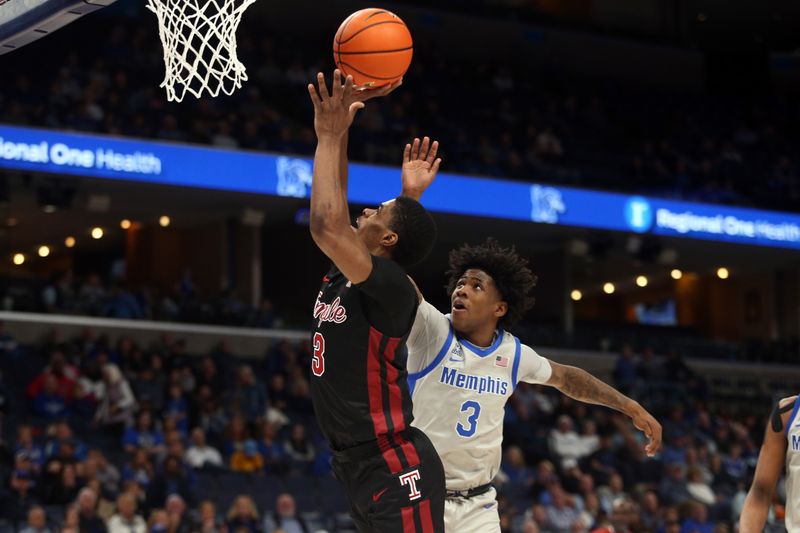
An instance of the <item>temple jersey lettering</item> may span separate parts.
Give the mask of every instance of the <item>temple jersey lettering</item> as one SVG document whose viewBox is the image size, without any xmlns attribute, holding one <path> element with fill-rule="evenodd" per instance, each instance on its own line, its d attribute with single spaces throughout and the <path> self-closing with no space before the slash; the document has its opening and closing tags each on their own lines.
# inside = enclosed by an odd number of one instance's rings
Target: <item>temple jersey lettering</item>
<svg viewBox="0 0 800 533">
<path fill-rule="evenodd" d="M 427 302 L 422 302 L 418 308 L 416 318 L 407 343 L 409 382 L 414 408 L 414 426 L 423 430 L 433 442 L 444 464 L 447 490 L 463 491 L 489 483 L 500 469 L 502 434 L 505 405 L 519 381 L 534 383 L 544 383 L 550 378 L 552 370 L 549 362 L 509 333 L 499 330 L 492 345 L 486 348 L 477 347 L 454 332 L 449 315 L 442 314 Z"/>
</svg>

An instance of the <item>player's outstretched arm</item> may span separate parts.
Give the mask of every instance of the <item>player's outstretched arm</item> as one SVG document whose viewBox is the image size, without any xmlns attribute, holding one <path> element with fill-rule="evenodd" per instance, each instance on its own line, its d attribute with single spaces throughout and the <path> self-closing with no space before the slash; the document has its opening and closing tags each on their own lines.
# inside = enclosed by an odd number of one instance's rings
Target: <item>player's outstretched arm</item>
<svg viewBox="0 0 800 533">
<path fill-rule="evenodd" d="M 582 369 L 573 366 L 563 365 L 550 361 L 552 372 L 551 376 L 547 383 L 574 399 L 588 403 L 606 406 L 621 412 L 631 418 L 635 427 L 645 433 L 649 441 L 646 447 L 647 456 L 654 456 L 660 447 L 662 435 L 662 428 L 655 418 L 638 403 Z"/>
<path fill-rule="evenodd" d="M 350 281 L 358 283 L 368 278 L 372 268 L 372 261 L 368 251 L 351 226 L 347 201 L 346 178 L 342 176 L 342 151 L 346 146 L 346 134 L 357 112 L 365 106 L 363 102 L 351 100 L 353 85 L 352 77 L 348 77 L 342 85 L 340 70 L 334 71 L 332 92 L 328 90 L 323 73 L 317 75 L 318 88 L 309 83 L 308 89 L 314 108 L 314 125 L 318 141 L 314 162 L 311 202 L 310 229 L 312 237 L 321 250 L 331 259 Z"/>
<path fill-rule="evenodd" d="M 780 410 L 794 405 L 796 398 L 786 398 L 779 403 L 779 407 L 773 415 L 779 417 L 777 425 L 774 421 L 768 422 L 764 440 L 759 456 L 753 482 L 745 501 L 740 519 L 739 533 L 759 533 L 763 531 L 776 485 L 784 468 L 787 446 L 787 442 L 785 434 L 785 426 L 790 415 L 790 409 L 781 414 Z"/>
<path fill-rule="evenodd" d="M 439 146 L 438 141 L 433 141 L 427 136 L 422 139 L 416 138 L 412 142 L 406 145 L 404 151 L 401 177 L 402 187 L 402 195 L 420 201 L 422 194 L 433 182 L 439 170 L 442 159 L 437 157 Z"/>
</svg>

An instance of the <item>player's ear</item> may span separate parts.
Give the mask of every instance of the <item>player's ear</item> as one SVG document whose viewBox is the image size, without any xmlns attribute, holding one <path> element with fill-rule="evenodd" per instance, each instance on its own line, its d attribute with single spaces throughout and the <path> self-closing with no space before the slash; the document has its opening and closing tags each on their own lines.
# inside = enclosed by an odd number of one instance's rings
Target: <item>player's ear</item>
<svg viewBox="0 0 800 533">
<path fill-rule="evenodd" d="M 381 238 L 380 242 L 383 247 L 387 248 L 391 248 L 397 245 L 398 239 L 399 238 L 397 233 L 391 230 L 387 229 Z"/>
<path fill-rule="evenodd" d="M 508 311 L 508 304 L 504 301 L 498 301 L 495 305 L 494 315 L 499 319 L 506 315 Z"/>
</svg>

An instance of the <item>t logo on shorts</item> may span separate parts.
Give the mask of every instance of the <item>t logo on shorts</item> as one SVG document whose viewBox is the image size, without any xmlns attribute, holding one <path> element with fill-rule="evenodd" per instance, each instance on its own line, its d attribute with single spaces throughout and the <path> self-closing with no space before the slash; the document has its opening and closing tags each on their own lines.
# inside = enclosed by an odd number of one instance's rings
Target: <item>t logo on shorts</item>
<svg viewBox="0 0 800 533">
<path fill-rule="evenodd" d="M 409 500 L 415 500 L 420 498 L 421 494 L 418 490 L 415 482 L 421 478 L 420 474 L 418 470 L 414 470 L 400 476 L 401 485 L 409 485 L 410 489 Z"/>
</svg>

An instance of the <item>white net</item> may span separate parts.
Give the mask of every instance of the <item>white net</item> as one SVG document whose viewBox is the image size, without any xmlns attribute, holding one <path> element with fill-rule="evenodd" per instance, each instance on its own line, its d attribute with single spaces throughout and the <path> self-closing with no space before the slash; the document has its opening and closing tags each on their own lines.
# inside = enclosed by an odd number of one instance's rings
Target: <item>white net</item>
<svg viewBox="0 0 800 533">
<path fill-rule="evenodd" d="M 215 98 L 221 92 L 229 95 L 247 80 L 246 69 L 237 57 L 236 31 L 244 12 L 255 0 L 147 0 L 147 7 L 158 16 L 159 32 L 163 47 L 166 71 L 164 80 L 160 85 L 166 89 L 168 100 L 180 102 L 188 92 L 199 98 L 205 93 Z"/>
</svg>

